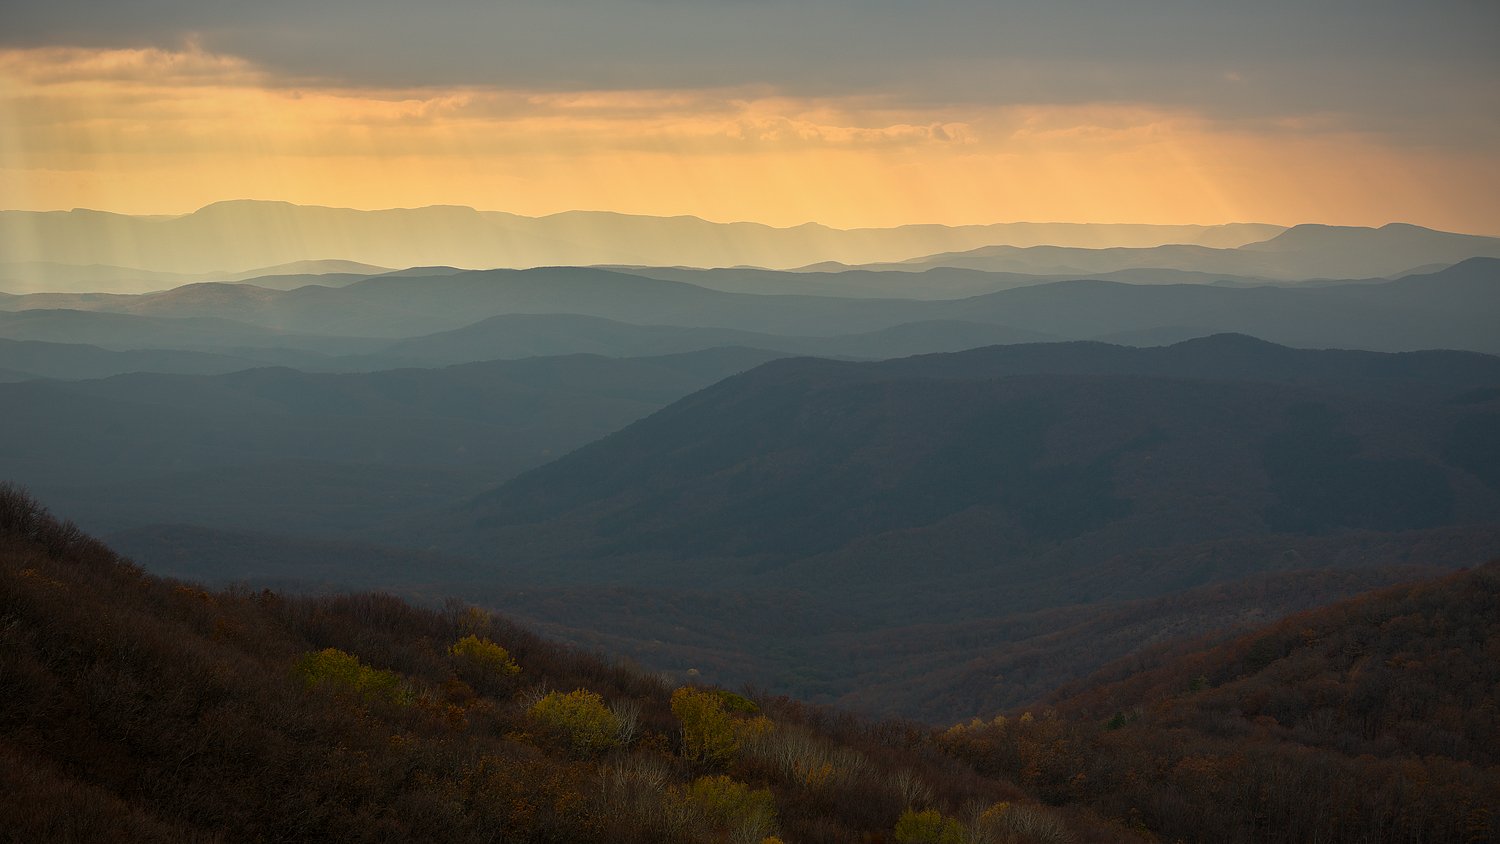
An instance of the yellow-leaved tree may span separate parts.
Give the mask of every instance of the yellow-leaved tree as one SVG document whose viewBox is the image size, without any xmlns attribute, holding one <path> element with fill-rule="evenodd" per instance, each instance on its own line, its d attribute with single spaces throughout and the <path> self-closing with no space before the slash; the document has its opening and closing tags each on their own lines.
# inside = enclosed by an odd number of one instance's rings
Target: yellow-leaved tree
<svg viewBox="0 0 1500 844">
<path fill-rule="evenodd" d="M 529 714 L 547 727 L 566 736 L 575 750 L 587 753 L 599 752 L 614 746 L 620 731 L 620 722 L 605 704 L 601 696 L 585 689 L 578 689 L 570 693 L 551 692 L 531 706 Z"/>
<path fill-rule="evenodd" d="M 724 698 L 713 690 L 700 690 L 685 686 L 675 690 L 671 698 L 671 709 L 681 724 L 683 756 L 689 759 L 712 764 L 724 764 L 731 760 L 739 745 L 739 739 L 732 716 L 726 711 Z"/>
<path fill-rule="evenodd" d="M 894 837 L 898 844 L 965 844 L 965 829 L 957 820 L 946 817 L 936 810 L 917 811 L 908 809 L 900 817 L 894 830 Z"/>
<path fill-rule="evenodd" d="M 505 648 L 485 638 L 470 634 L 458 640 L 449 650 L 450 654 L 466 666 L 482 673 L 497 676 L 509 676 L 517 674 L 522 671 Z"/>
<path fill-rule="evenodd" d="M 335 648 L 327 648 L 321 651 L 309 652 L 300 657 L 293 673 L 309 687 L 323 687 L 357 695 L 367 700 L 380 699 L 402 704 L 411 702 L 412 694 L 410 687 L 400 675 L 394 672 L 376 669 L 362 664 L 356 656 Z"/>
<path fill-rule="evenodd" d="M 700 777 L 688 787 L 684 795 L 687 806 L 707 827 L 727 836 L 731 844 L 762 844 L 777 833 L 774 797 L 768 789 L 754 789 L 727 776 Z"/>
</svg>

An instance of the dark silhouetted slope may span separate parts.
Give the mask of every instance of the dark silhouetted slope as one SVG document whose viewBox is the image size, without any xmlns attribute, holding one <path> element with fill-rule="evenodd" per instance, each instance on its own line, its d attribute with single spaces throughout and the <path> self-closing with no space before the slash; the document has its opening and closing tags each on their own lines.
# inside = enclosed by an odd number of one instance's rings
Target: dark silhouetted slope
<svg viewBox="0 0 1500 844">
<path fill-rule="evenodd" d="M 673 576 L 714 578 L 725 573 L 689 561 L 732 557 L 760 561 L 730 568 L 738 576 L 765 564 L 839 552 L 837 571 L 863 557 L 899 565 L 903 577 L 946 566 L 992 566 L 1070 544 L 1122 550 L 1262 533 L 1422 529 L 1494 519 L 1496 503 L 1444 443 L 1470 419 L 1492 414 L 1489 403 L 1453 404 L 1440 399 L 1500 382 L 1500 360 L 1452 352 L 1399 355 L 1291 350 L 1243 337 L 1223 336 L 1154 350 L 1092 344 L 1025 345 L 856 365 L 805 359 L 776 362 L 698 393 L 619 433 L 516 480 L 474 505 L 474 528 L 504 538 L 500 545 L 568 558 L 678 560 Z M 927 557 L 921 565 L 898 563 L 905 552 Z"/>
</svg>

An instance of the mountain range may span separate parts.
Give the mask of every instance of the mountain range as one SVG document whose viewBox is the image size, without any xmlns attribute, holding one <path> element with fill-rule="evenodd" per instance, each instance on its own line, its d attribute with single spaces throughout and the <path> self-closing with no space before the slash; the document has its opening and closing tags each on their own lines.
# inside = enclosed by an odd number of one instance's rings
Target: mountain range
<svg viewBox="0 0 1500 844">
<path fill-rule="evenodd" d="M 86 265 L 44 261 L 11 261 L 0 263 L 0 292 L 11 294 L 42 293 L 127 293 L 163 290 L 199 281 L 220 281 L 233 282 L 253 279 L 258 286 L 269 287 L 310 284 L 337 285 L 358 278 L 391 272 L 388 268 L 339 260 L 305 260 L 277 266 L 255 268 L 241 272 L 175 273 L 96 264 Z"/>
<path fill-rule="evenodd" d="M 625 359 L 581 355 L 354 374 L 311 374 L 284 368 L 261 368 L 219 375 L 130 374 L 101 379 L 0 384 L 0 403 L 11 410 L 0 418 L 0 476 L 29 486 L 56 506 L 67 506 L 79 521 L 98 531 L 165 522 L 264 529 L 302 535 L 347 536 L 389 519 L 452 505 L 501 480 L 597 438 L 695 390 L 776 356 L 768 351 L 717 349 L 677 356 Z"/>
<path fill-rule="evenodd" d="M 1074 277 L 1147 269 L 1199 275 L 1279 280 L 1377 278 L 1433 269 L 1473 257 L 1500 257 L 1500 238 L 1456 234 L 1396 223 L 1377 228 L 1298 225 L 1290 228 L 1262 225 L 1179 226 L 1014 223 L 956 227 L 924 225 L 842 231 L 814 224 L 781 229 L 752 223 L 714 223 L 691 217 L 644 217 L 598 212 L 570 212 L 538 218 L 449 206 L 366 211 L 235 200 L 176 217 L 136 217 L 83 210 L 64 212 L 0 211 L 0 245 L 8 263 L 0 266 L 0 291 L 143 292 L 195 280 L 236 281 L 255 275 L 374 275 L 389 267 L 445 265 L 475 269 L 599 265 L 804 269 L 824 275 L 853 268 L 908 272 L 939 268 Z M 796 292 L 826 293 L 846 282 L 823 278 Z M 972 286 L 959 294 L 986 292 Z"/>
<path fill-rule="evenodd" d="M 875 711 L 941 718 L 1019 702 L 1170 633 L 1219 631 L 1411 576 L 1417 560 L 1429 570 L 1470 564 L 1500 550 L 1500 465 L 1492 432 L 1500 425 L 1500 358 L 1452 351 L 1393 354 L 1289 349 L 1242 336 L 1218 336 L 1157 349 L 1090 343 L 1020 344 L 866 364 L 723 350 L 651 359 L 549 358 L 359 375 L 304 375 L 280 369 L 201 377 L 128 376 L 100 381 L 12 384 L 10 403 L 35 410 L 9 419 L 7 474 L 25 478 L 92 528 L 110 531 L 132 554 L 179 576 L 226 581 L 240 576 L 302 589 L 376 583 L 418 595 L 456 594 L 513 612 L 554 636 L 627 654 L 682 677 L 691 668 Z M 121 419 L 94 452 L 76 448 L 92 418 Z M 980 679 L 949 667 L 959 645 L 968 665 L 995 666 Z M 238 442 L 229 461 L 218 440 Z"/>
<path fill-rule="evenodd" d="M 1016 706 L 1177 636 L 1221 637 L 1375 587 L 1478 563 L 1500 550 L 1499 372 L 1500 268 L 1493 240 L 1397 225 L 1373 229 L 929 227 L 856 233 L 579 214 L 530 221 L 454 208 L 375 213 L 233 204 L 174 219 L 50 216 L 55 235 L 83 219 L 120 243 L 183 258 L 173 269 L 63 264 L 27 253 L 10 265 L 52 280 L 48 292 L 0 294 L 1 476 L 21 482 L 158 573 L 307 591 L 383 588 L 426 602 L 449 595 L 508 610 L 548 636 L 631 657 L 675 680 L 710 675 L 877 713 L 939 721 Z M 559 235 L 545 248 L 603 265 L 466 270 L 458 245 L 541 250 L 543 229 Z M 313 258 L 277 248 L 310 219 L 301 249 L 347 237 L 416 252 Z M 818 261 L 797 271 L 713 265 L 779 251 L 789 241 Z M 867 248 L 894 262 L 859 268 L 828 262 Z M 690 248 L 662 267 L 667 243 L 690 234 Z M 568 252 L 575 236 L 599 254 Z"/>
<path fill-rule="evenodd" d="M 646 581 L 653 571 L 672 583 L 720 583 L 775 570 L 782 583 L 839 581 L 882 560 L 897 579 L 949 568 L 971 576 L 1047 550 L 1083 561 L 1098 546 L 1117 552 L 1261 533 L 1319 534 L 1339 530 L 1421 530 L 1466 523 L 1500 508 L 1488 459 L 1465 432 L 1481 430 L 1496 410 L 1486 391 L 1500 384 L 1500 366 L 1493 357 L 1448 352 L 1387 356 L 1340 352 L 1298 352 L 1247 338 L 1221 336 L 1155 350 L 1067 344 L 1000 347 L 866 364 L 786 359 L 728 379 L 502 487 L 471 505 L 473 526 L 510 566 L 559 571 L 546 560 L 561 554 L 573 579 L 586 559 L 604 576 Z M 1383 441 L 1380 460 L 1365 458 L 1362 441 Z M 898 549 L 927 547 L 920 563 Z M 792 560 L 820 561 L 782 570 Z"/>
<path fill-rule="evenodd" d="M 1261 224 L 1183 225 L 1024 223 L 961 226 L 913 225 L 882 229 L 835 229 L 812 223 L 782 229 L 755 223 L 715 223 L 693 217 L 648 217 L 605 212 L 571 211 L 538 218 L 452 206 L 367 211 L 244 200 L 216 203 L 181 216 L 132 216 L 80 209 L 50 212 L 0 211 L 0 251 L 9 261 L 107 265 L 180 274 L 231 273 L 306 260 L 337 259 L 391 267 L 449 264 L 471 268 L 601 264 L 794 267 L 825 261 L 852 263 L 899 260 L 935 253 L 996 244 L 1029 245 L 1053 243 L 1082 247 L 1143 246 L 1185 242 L 1230 247 L 1265 239 L 1282 228 Z"/>
<path fill-rule="evenodd" d="M 746 610 L 705 613 L 713 627 L 679 639 L 701 657 L 730 643 L 766 657 L 737 677 L 839 696 L 870 680 L 859 662 L 818 657 L 833 636 L 855 632 L 866 640 L 908 625 L 926 625 L 924 641 L 941 642 L 949 626 L 1064 607 L 1150 599 L 1264 572 L 1401 566 L 1420 550 L 1427 563 L 1462 564 L 1500 551 L 1500 482 L 1494 450 L 1500 360 L 1445 351 L 1408 355 L 1296 351 L 1241 337 L 1217 337 L 1158 350 L 1083 344 L 1023 345 L 864 364 L 798 359 L 776 361 L 703 390 L 566 457 L 517 477 L 429 527 L 430 543 L 451 553 L 491 561 L 498 580 L 550 584 L 552 592 L 474 587 L 479 595 L 542 623 L 566 622 L 660 663 L 662 633 L 650 623 L 602 611 L 585 622 L 563 603 L 581 585 L 666 605 L 732 595 Z M 783 672 L 815 664 L 820 679 L 795 679 Z M 646 617 L 700 617 L 682 608 Z"/>
<path fill-rule="evenodd" d="M 441 275 L 382 274 L 339 287 L 309 285 L 290 290 L 267 289 L 250 284 L 199 283 L 151 294 L 37 294 L 0 299 L 0 338 L 92 343 L 112 348 L 180 348 L 236 354 L 236 347 L 297 348 L 327 353 L 368 354 L 394 340 L 463 328 L 488 317 L 509 314 L 572 314 L 641 325 L 706 328 L 798 337 L 827 337 L 881 331 L 912 323 L 976 323 L 1004 327 L 1016 339 L 1156 338 L 1165 330 L 1172 339 L 1226 332 L 1244 333 L 1287 345 L 1399 351 L 1441 347 L 1500 353 L 1494 326 L 1500 315 L 1500 259 L 1472 258 L 1450 267 L 1388 281 L 1308 286 L 1219 286 L 1200 284 L 1133 284 L 1084 279 L 1033 284 L 966 298 L 934 300 L 728 293 L 688 283 L 596 268 L 472 271 Z M 158 323 L 131 342 L 113 332 L 129 323 L 123 316 L 219 322 Z M 953 349 L 952 345 L 879 347 L 878 343 L 864 347 L 876 356 Z M 795 340 L 770 342 L 773 348 L 831 354 L 860 354 Z M 765 344 L 742 335 L 727 334 L 717 344 Z M 68 320 L 89 320 L 87 329 L 68 330 Z M 55 325 L 52 329 L 35 328 L 34 320 Z M 174 339 L 177 324 L 190 332 Z"/>
</svg>

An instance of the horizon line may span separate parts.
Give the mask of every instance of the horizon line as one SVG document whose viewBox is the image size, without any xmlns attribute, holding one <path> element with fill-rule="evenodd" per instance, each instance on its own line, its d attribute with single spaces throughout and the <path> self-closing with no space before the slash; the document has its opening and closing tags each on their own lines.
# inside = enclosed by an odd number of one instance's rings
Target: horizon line
<svg viewBox="0 0 1500 844">
<path fill-rule="evenodd" d="M 749 219 L 720 220 L 691 213 L 661 214 L 641 213 L 602 208 L 572 208 L 545 214 L 529 215 L 497 208 L 483 208 L 461 203 L 435 203 L 405 206 L 361 207 L 294 202 L 289 200 L 241 197 L 215 200 L 187 211 L 147 212 L 120 211 L 82 206 L 67 208 L 0 208 L 0 213 L 58 214 L 82 212 L 141 218 L 151 217 L 175 219 L 191 216 L 218 205 L 238 204 L 286 205 L 291 207 L 374 213 L 392 211 L 413 211 L 444 208 L 460 209 L 483 214 L 492 213 L 537 220 L 572 214 L 595 214 L 665 220 L 684 219 L 719 225 L 752 225 L 781 230 L 816 226 L 839 231 L 878 230 L 918 226 L 931 226 L 945 228 L 979 228 L 1010 225 L 1133 226 L 1152 228 L 1188 227 L 1211 228 L 1234 226 L 1266 226 L 1286 229 L 1298 225 L 1324 225 L 1354 228 L 1379 228 L 1375 226 L 1329 223 L 1276 223 L 1252 220 L 1232 220 L 1216 222 L 1149 222 L 1114 220 L 1054 220 L 1017 219 L 954 223 L 923 221 L 881 225 L 836 226 L 814 220 L 782 225 Z M 1393 219 L 1380 225 L 1422 225 Z"/>
<path fill-rule="evenodd" d="M 1405 220 L 1389 220 L 1378 225 L 1304 221 L 1292 223 L 1278 223 L 1250 220 L 1233 220 L 1217 222 L 1150 222 L 1107 220 L 1041 220 L 1017 219 L 959 223 L 927 222 L 909 222 L 887 225 L 835 226 L 815 220 L 783 225 L 748 219 L 718 220 L 691 213 L 653 214 L 597 208 L 575 208 L 535 215 L 457 203 L 435 203 L 405 206 L 363 207 L 294 202 L 289 200 L 241 197 L 215 200 L 188 211 L 174 212 L 130 212 L 80 206 L 69 208 L 0 208 L 0 213 L 49 214 L 89 213 L 136 218 L 182 219 L 220 205 L 281 205 L 299 208 L 368 213 L 438 209 L 457 209 L 482 214 L 501 214 L 527 220 L 542 220 L 572 214 L 593 214 L 657 220 L 689 220 L 716 225 L 749 225 L 784 231 L 812 227 L 844 232 L 922 227 L 954 229 L 1025 225 L 1034 226 L 1133 226 L 1147 228 L 1165 228 L 1184 227 L 1209 229 L 1236 226 L 1265 226 L 1285 230 L 1302 226 L 1317 226 L 1376 230 L 1391 226 L 1411 226 L 1444 233 L 1483 237 L 1500 237 L 1500 231 L 1489 233 L 1446 229 Z"/>
</svg>

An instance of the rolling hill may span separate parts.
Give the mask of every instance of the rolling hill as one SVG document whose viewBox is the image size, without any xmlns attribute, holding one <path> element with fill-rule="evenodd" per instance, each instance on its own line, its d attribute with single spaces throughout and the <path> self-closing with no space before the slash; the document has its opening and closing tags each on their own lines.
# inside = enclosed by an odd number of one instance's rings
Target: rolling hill
<svg viewBox="0 0 1500 844">
<path fill-rule="evenodd" d="M 1043 275 L 972 270 L 950 267 L 902 269 L 903 265 L 889 265 L 879 272 L 838 266 L 826 270 L 807 268 L 792 272 L 748 268 L 692 269 L 669 267 L 603 267 L 664 280 L 679 281 L 724 292 L 769 295 L 798 295 L 935 300 L 966 298 L 1013 288 L 1075 279 L 1077 275 Z M 1088 274 L 1090 278 L 1127 283 L 1160 284 L 1209 284 L 1247 286 L 1275 283 L 1267 279 L 1152 268 Z"/>
<path fill-rule="evenodd" d="M 39 381 L 0 385 L 0 403 L 9 409 L 0 420 L 0 477 L 29 484 L 53 506 L 68 506 L 79 520 L 99 531 L 162 522 L 340 536 L 385 521 L 451 505 L 497 481 L 602 436 L 696 389 L 777 355 L 749 350 L 713 350 L 678 356 L 632 359 L 575 356 L 474 364 L 438 370 L 401 370 L 364 374 L 309 374 L 278 367 L 204 376 L 137 374 L 87 381 Z"/>
<path fill-rule="evenodd" d="M 193 274 L 148 271 L 125 267 L 98 265 L 83 265 L 51 261 L 8 261 L 0 264 L 0 293 L 9 294 L 102 292 L 107 293 L 135 293 L 166 289 L 201 280 Z"/>
<path fill-rule="evenodd" d="M 591 353 L 611 357 L 643 357 L 734 347 L 832 357 L 874 359 L 959 350 L 997 344 L 1056 340 L 1050 335 L 989 323 L 942 320 L 901 324 L 875 331 L 825 337 L 781 335 L 722 328 L 639 325 L 595 317 L 564 314 L 502 314 L 456 329 L 397 340 L 287 333 L 226 320 L 198 317 L 151 317 L 71 310 L 40 310 L 0 316 L 0 365 L 9 381 L 36 378 L 83 379 L 135 372 L 170 374 L 214 374 L 268 366 L 283 366 L 309 372 L 367 372 L 403 368 L 428 368 L 483 361 Z M 97 337 L 113 349 L 84 343 L 4 339 L 8 332 L 24 338 L 42 336 L 68 340 Z"/>
<path fill-rule="evenodd" d="M 1500 360 L 1445 352 L 1398 356 L 1293 350 L 1230 335 L 1155 350 L 1068 344 L 998 347 L 864 365 L 805 359 L 775 362 L 685 399 L 642 422 L 510 483 L 474 505 L 475 525 L 493 527 L 509 547 L 605 559 L 644 555 L 668 566 L 671 578 L 698 579 L 665 560 L 745 559 L 745 567 L 903 543 L 939 529 L 966 565 L 1076 542 L 1101 532 L 1116 551 L 1262 532 L 1317 533 L 1340 529 L 1400 530 L 1440 527 L 1500 513 L 1492 492 L 1483 492 L 1483 457 L 1455 447 L 1457 434 L 1494 410 L 1491 399 L 1451 405 L 1440 399 L 1500 385 Z M 711 579 L 728 576 L 710 565 L 703 573 Z M 939 557 L 920 569 L 954 564 Z M 1363 441 L 1385 444 L 1372 455 Z"/>
<path fill-rule="evenodd" d="M 1500 478 L 1495 457 L 1500 359 L 1463 353 L 1386 354 L 1288 349 L 1241 337 L 1215 337 L 1163 349 L 1132 349 L 1094 344 L 1019 345 L 872 363 L 796 359 L 775 361 L 694 394 L 608 437 L 520 476 L 419 530 L 423 543 L 489 564 L 495 574 L 464 585 L 464 593 L 507 608 L 559 635 L 586 637 L 674 671 L 704 664 L 818 699 L 839 700 L 881 677 L 911 684 L 959 636 L 978 661 L 1018 654 L 1014 620 L 1039 611 L 1127 612 L 1126 605 L 1268 574 L 1316 578 L 1329 571 L 1364 572 L 1370 586 L 1416 560 L 1433 567 L 1466 565 L 1500 551 Z M 900 669 L 859 646 L 904 638 L 920 643 Z M 971 691 L 947 699 L 945 713 L 995 697 L 965 680 Z M 1120 640 L 1146 642 L 1170 626 L 1164 611 L 1158 625 L 1137 625 Z M 1013 701 L 1038 684 L 1013 667 L 1018 680 L 997 699 Z M 936 700 L 936 685 L 914 685 L 913 706 Z M 1196 629 L 1235 624 L 1236 613 L 1214 620 L 1192 615 Z M 383 535 L 390 542 L 414 528 L 404 525 Z M 1069 666 L 1092 665 L 1087 648 Z M 1078 645 L 1067 637 L 1046 649 Z"/>
<path fill-rule="evenodd" d="M 172 273 L 96 264 L 86 265 L 49 261 L 16 261 L 0 263 L 0 291 L 9 294 L 51 293 L 60 294 L 113 293 L 124 294 L 158 291 L 200 281 L 252 281 L 260 286 L 287 288 L 309 284 L 333 286 L 357 279 L 390 272 L 390 268 L 339 260 L 308 260 L 235 272 Z"/>
<path fill-rule="evenodd" d="M 491 317 L 459 329 L 394 342 L 372 356 L 340 358 L 337 365 L 361 369 L 402 365 L 433 366 L 480 360 L 581 353 L 621 357 L 667 354 L 730 346 L 765 349 L 795 354 L 874 359 L 1052 339 L 1047 335 L 994 324 L 957 321 L 909 322 L 877 331 L 824 337 L 779 335 L 730 329 L 631 324 L 595 317 L 560 314 L 509 314 Z"/>
<path fill-rule="evenodd" d="M 32 378 L 77 379 L 99 378 L 134 372 L 161 372 L 187 374 L 217 374 L 252 368 L 260 364 L 248 359 L 210 353 L 176 350 L 137 350 L 115 351 L 85 344 L 68 344 L 0 339 L 0 367 L 12 374 L 8 380 L 24 380 Z"/>
<path fill-rule="evenodd" d="M 164 350 L 208 351 L 232 355 L 240 349 L 276 350 L 297 360 L 315 359 L 318 354 L 363 352 L 379 348 L 383 343 L 363 339 L 283 332 L 218 317 L 162 317 L 89 310 L 40 308 L 14 311 L 0 310 L 0 339 L 94 346 L 116 351 Z"/>
</svg>

